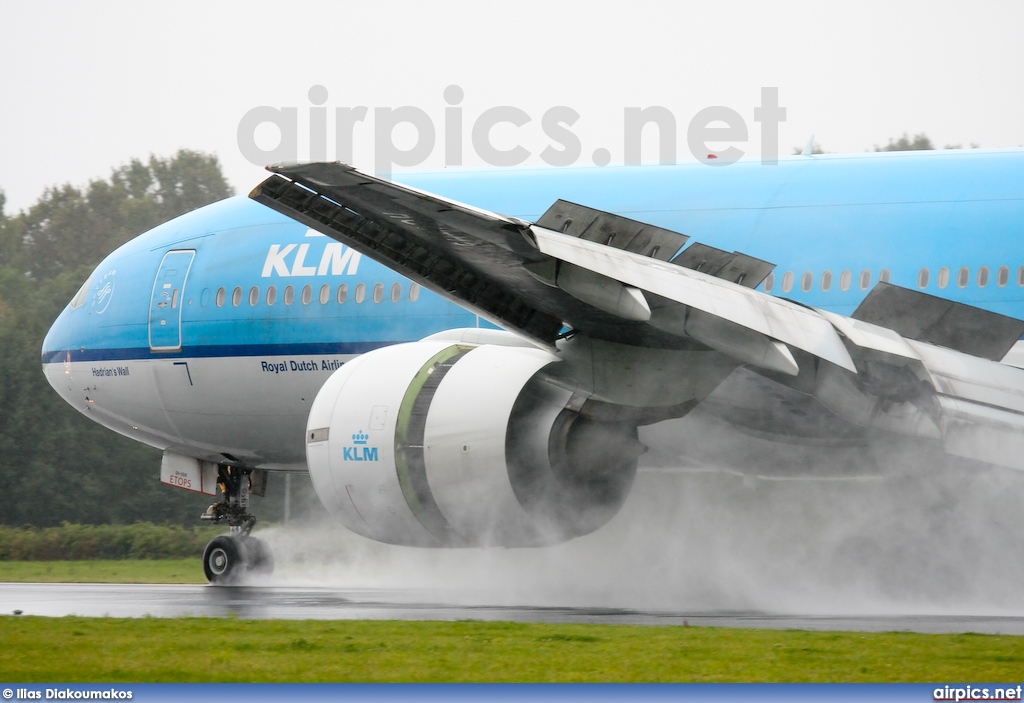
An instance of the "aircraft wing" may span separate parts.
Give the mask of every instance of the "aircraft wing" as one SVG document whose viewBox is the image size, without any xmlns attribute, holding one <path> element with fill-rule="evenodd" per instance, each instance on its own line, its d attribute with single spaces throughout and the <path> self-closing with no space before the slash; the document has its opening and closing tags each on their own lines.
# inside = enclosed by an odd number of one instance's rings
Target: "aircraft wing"
<svg viewBox="0 0 1024 703">
<path fill-rule="evenodd" d="M 251 197 L 373 257 L 503 327 L 517 331 L 540 344 L 551 347 L 565 324 L 582 331 L 600 331 L 608 337 L 635 339 L 649 334 L 642 323 L 609 314 L 579 301 L 530 272 L 532 267 L 544 268 L 552 259 L 539 250 L 530 233 L 530 223 L 468 206 L 369 176 L 343 164 L 312 164 L 271 168 L 276 174 L 254 190 Z"/>
<path fill-rule="evenodd" d="M 938 441 L 952 454 L 1024 469 L 1024 371 L 995 362 L 1024 334 L 1024 322 L 913 291 L 880 284 L 851 318 L 770 296 L 754 289 L 772 269 L 770 262 L 689 242 L 685 235 L 573 203 L 558 201 L 535 223 L 484 210 L 370 176 L 340 162 L 270 166 L 273 175 L 251 193 L 251 197 L 370 256 L 503 327 L 516 331 L 541 347 L 553 348 L 559 337 L 573 332 L 595 339 L 661 350 L 713 349 L 736 362 L 784 379 L 849 424 Z"/>
<path fill-rule="evenodd" d="M 699 342 L 748 363 L 792 375 L 799 371 L 788 347 L 796 348 L 852 371 L 855 367 L 839 335 L 826 318 L 810 308 L 753 290 L 773 267 L 765 261 L 695 243 L 684 249 L 685 235 L 559 200 L 536 224 L 490 212 L 367 175 L 337 162 L 270 167 L 275 174 L 255 189 L 251 197 L 365 253 L 503 327 L 512 329 L 545 346 L 552 346 L 565 327 L 591 337 L 641 346 L 676 348 Z"/>
</svg>

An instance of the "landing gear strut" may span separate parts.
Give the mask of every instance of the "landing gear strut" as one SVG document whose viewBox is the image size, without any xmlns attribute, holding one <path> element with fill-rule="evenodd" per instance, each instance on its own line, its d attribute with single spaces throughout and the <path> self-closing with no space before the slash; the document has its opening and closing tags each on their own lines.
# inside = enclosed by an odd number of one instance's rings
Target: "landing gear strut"
<svg viewBox="0 0 1024 703">
<path fill-rule="evenodd" d="M 257 519 L 248 512 L 250 495 L 255 477 L 252 469 L 223 465 L 218 465 L 218 482 L 224 500 L 213 505 L 202 515 L 202 519 L 218 524 L 226 522 L 230 528 L 230 534 L 216 537 L 208 543 L 204 551 L 203 564 L 205 574 L 211 584 L 226 585 L 237 583 L 247 575 L 268 575 L 273 572 L 274 564 L 273 552 L 264 540 L 249 535 Z"/>
</svg>

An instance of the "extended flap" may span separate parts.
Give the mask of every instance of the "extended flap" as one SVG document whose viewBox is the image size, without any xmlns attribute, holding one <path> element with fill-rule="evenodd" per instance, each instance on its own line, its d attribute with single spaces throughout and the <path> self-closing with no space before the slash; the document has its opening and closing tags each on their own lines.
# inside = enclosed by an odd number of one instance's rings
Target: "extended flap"
<svg viewBox="0 0 1024 703">
<path fill-rule="evenodd" d="M 853 314 L 853 318 L 888 328 L 907 338 L 933 344 L 995 361 L 1000 361 L 1024 333 L 1024 321 L 987 311 L 920 292 L 880 282 L 873 289 Z"/>
<path fill-rule="evenodd" d="M 619 249 L 665 261 L 669 261 L 690 238 L 686 235 L 610 213 L 559 199 L 543 214 L 536 224 L 547 229 Z"/>
<path fill-rule="evenodd" d="M 775 265 L 739 252 L 729 252 L 706 245 L 696 241 L 673 259 L 671 263 L 701 272 L 755 289 L 775 267 Z"/>
</svg>

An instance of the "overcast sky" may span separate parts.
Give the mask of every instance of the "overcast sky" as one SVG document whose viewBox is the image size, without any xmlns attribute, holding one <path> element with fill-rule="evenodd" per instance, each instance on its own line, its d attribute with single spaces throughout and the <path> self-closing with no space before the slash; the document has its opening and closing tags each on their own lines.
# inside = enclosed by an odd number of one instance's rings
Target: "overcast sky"
<svg viewBox="0 0 1024 703">
<path fill-rule="evenodd" d="M 496 148 L 523 147 L 530 153 L 524 164 L 543 165 L 541 151 L 555 144 L 540 122 L 548 109 L 564 105 L 580 115 L 570 130 L 582 147 L 577 164 L 591 166 L 595 149 L 607 149 L 612 164 L 622 163 L 625 108 L 665 106 L 678 124 L 677 159 L 689 160 L 686 126 L 702 108 L 726 105 L 737 113 L 748 129 L 748 140 L 731 143 L 751 157 L 761 151 L 760 126 L 754 119 L 763 87 L 776 87 L 787 118 L 778 127 L 781 154 L 803 145 L 811 133 L 828 152 L 863 151 L 906 133 L 925 132 L 938 145 L 979 143 L 983 148 L 1024 145 L 1024 2 L 1012 0 L 848 2 L 619 2 L 296 2 L 58 2 L 5 0 L 0 7 L 0 187 L 8 194 L 8 214 L 33 203 L 47 186 L 69 182 L 80 186 L 134 157 L 167 156 L 184 147 L 217 154 L 234 188 L 245 193 L 264 176 L 239 146 L 239 126 L 244 116 L 258 106 L 297 108 L 296 157 L 310 158 L 310 88 L 326 109 L 328 157 L 336 158 L 335 109 L 367 106 L 367 119 L 353 127 L 355 164 L 375 171 L 375 108 L 420 107 L 436 127 L 436 142 L 420 168 L 446 166 L 445 88 L 459 85 L 464 166 L 479 166 L 485 161 L 472 147 L 471 129 L 485 110 L 508 104 L 532 118 L 526 125 L 496 125 L 489 138 Z M 253 144 L 270 151 L 281 141 L 278 128 L 266 123 L 249 130 Z M 401 124 L 390 137 L 397 148 L 412 148 L 418 132 Z M 643 159 L 658 159 L 657 141 L 652 130 L 645 132 Z"/>
</svg>

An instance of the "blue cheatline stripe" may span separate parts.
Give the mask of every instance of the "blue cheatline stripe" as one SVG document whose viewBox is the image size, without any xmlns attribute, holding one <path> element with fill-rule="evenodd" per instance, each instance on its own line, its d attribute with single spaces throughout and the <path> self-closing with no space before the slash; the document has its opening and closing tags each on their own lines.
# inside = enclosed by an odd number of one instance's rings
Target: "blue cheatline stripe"
<svg viewBox="0 0 1024 703">
<path fill-rule="evenodd" d="M 228 703 L 235 701 L 250 703 L 293 701 L 334 703 L 341 699 L 347 703 L 413 701 L 436 701 L 440 703 L 467 703 L 485 700 L 497 703 L 527 700 L 531 703 L 564 702 L 594 703 L 608 701 L 654 701 L 669 703 L 760 701 L 810 702 L 831 701 L 860 701 L 921 703 L 925 701 L 994 700 L 995 689 L 1012 689 L 1017 696 L 1017 684 L 766 684 L 105 684 L 21 683 L 1 683 L 5 699 L 31 700 L 33 691 L 41 700 L 129 700 L 133 703 L 157 703 L 186 700 L 216 700 Z M 974 696 L 956 696 L 957 692 L 978 694 Z M 1000 700 L 1020 700 L 1015 697 Z M 988 698 L 982 697 L 987 688 Z"/>
<path fill-rule="evenodd" d="M 120 361 L 149 359 L 216 358 L 268 356 L 290 356 L 334 354 L 343 355 L 357 355 L 387 346 L 416 340 L 398 340 L 393 341 L 341 342 L 278 344 L 228 345 L 189 345 L 176 352 L 154 352 L 148 347 L 111 348 L 107 349 L 63 349 L 41 352 L 42 364 L 87 361 Z"/>
<path fill-rule="evenodd" d="M 42 352 L 42 363 L 62 363 L 69 360 L 73 362 L 88 361 L 121 361 L 147 359 L 216 358 L 269 356 L 333 355 L 349 355 L 362 354 L 383 347 L 403 342 L 399 341 L 374 341 L 366 342 L 310 343 L 233 345 L 204 345 L 184 346 L 181 350 L 172 352 L 154 352 L 148 347 L 111 348 L 107 349 L 65 349 Z"/>
</svg>

